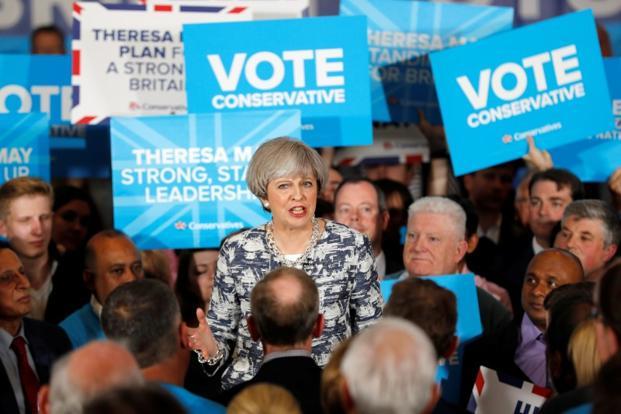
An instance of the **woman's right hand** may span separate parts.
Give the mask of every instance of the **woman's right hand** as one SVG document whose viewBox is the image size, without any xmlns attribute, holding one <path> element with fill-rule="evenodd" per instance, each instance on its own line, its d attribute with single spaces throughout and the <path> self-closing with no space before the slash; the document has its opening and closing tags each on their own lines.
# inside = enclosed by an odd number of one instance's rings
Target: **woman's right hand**
<svg viewBox="0 0 621 414">
<path fill-rule="evenodd" d="M 197 307 L 196 314 L 199 324 L 197 328 L 189 328 L 189 332 L 190 334 L 188 340 L 189 346 L 194 350 L 200 351 L 204 358 L 213 358 L 218 352 L 218 345 L 207 323 L 207 320 L 203 309 Z"/>
</svg>

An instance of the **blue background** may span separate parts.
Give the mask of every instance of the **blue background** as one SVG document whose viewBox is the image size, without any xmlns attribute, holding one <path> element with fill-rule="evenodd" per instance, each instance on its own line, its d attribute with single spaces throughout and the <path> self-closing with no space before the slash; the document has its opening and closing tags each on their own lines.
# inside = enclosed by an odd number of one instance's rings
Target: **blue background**
<svg viewBox="0 0 621 414">
<path fill-rule="evenodd" d="M 431 53 L 431 60 L 440 102 L 451 157 L 456 176 L 522 157 L 527 151 L 526 139 L 505 144 L 501 141 L 504 135 L 528 130 L 557 122 L 563 123 L 561 129 L 535 137 L 538 146 L 545 149 L 557 147 L 612 128 L 613 124 L 610 112 L 610 100 L 594 23 L 591 12 L 586 10 L 496 35 L 473 44 Z M 476 90 L 480 70 L 487 68 L 493 69 L 506 62 L 521 62 L 522 58 L 571 44 L 576 45 L 585 92 L 585 97 L 474 128 L 467 126 L 466 117 L 475 111 L 455 80 L 462 75 L 468 76 Z M 532 70 L 527 69 L 528 87 L 522 98 L 537 95 Z M 544 65 L 549 89 L 556 88 L 551 62 Z M 493 94 L 490 87 L 487 109 L 505 103 Z"/>
<path fill-rule="evenodd" d="M 621 164 L 621 142 L 619 138 L 611 140 L 603 140 L 591 137 L 557 148 L 549 150 L 556 167 L 569 169 L 583 181 L 592 182 L 607 181 L 609 177 Z M 604 64 L 611 100 L 621 100 L 621 58 L 606 58 Z M 621 115 L 615 115 L 616 132 L 621 135 Z"/>
<path fill-rule="evenodd" d="M 268 218 L 257 199 L 246 201 L 231 201 L 146 203 L 144 184 L 121 185 L 121 169 L 138 167 L 131 150 L 137 148 L 153 149 L 162 148 L 215 147 L 251 146 L 255 148 L 261 143 L 269 139 L 281 136 L 300 137 L 300 111 L 260 112 L 204 114 L 194 114 L 183 116 L 167 116 L 131 118 L 115 117 L 111 118 L 113 197 L 115 227 L 125 231 L 141 249 L 218 247 L 223 236 L 238 229 L 220 230 L 180 230 L 175 227 L 175 223 L 181 222 L 187 225 L 191 222 L 209 223 L 230 221 L 241 222 L 250 227 L 266 222 Z M 216 184 L 230 184 L 217 182 L 215 170 L 224 163 L 203 165 Z M 145 167 L 184 167 L 183 163 L 172 165 L 150 165 Z M 232 161 L 232 149 L 228 149 L 230 164 L 242 165 Z M 247 188 L 245 180 L 229 183 L 239 184 Z M 198 164 L 187 164 L 192 167 Z"/>
<path fill-rule="evenodd" d="M 314 124 L 314 130 L 303 130 L 302 139 L 310 146 L 331 146 L 364 145 L 372 143 L 372 135 L 370 93 L 368 77 L 368 58 L 366 36 L 366 22 L 364 17 L 325 17 L 315 18 L 228 23 L 184 25 L 183 33 L 186 68 L 186 84 L 189 112 L 215 112 L 211 104 L 212 96 L 220 94 L 262 92 L 250 86 L 242 72 L 237 90 L 222 93 L 205 55 L 219 50 L 224 67 L 228 72 L 234 53 L 245 52 L 249 55 L 259 51 L 270 51 L 278 55 L 287 50 L 331 48 L 343 48 L 343 58 L 346 104 L 326 104 L 238 109 L 221 109 L 231 113 L 248 110 L 298 109 L 302 111 L 302 124 Z M 305 88 L 294 88 L 290 62 L 285 62 L 286 74 L 281 86 L 265 92 L 303 90 Z M 314 59 L 306 62 L 305 68 L 307 89 L 315 89 Z"/>
<path fill-rule="evenodd" d="M 13 168 L 17 166 L 28 166 L 30 169 L 29 176 L 38 177 L 46 181 L 50 181 L 49 125 L 49 118 L 47 114 L 37 113 L 31 113 L 27 114 L 22 114 L 0 115 L 0 148 L 32 148 L 29 163 L 19 164 L 0 164 L 0 184 L 16 176 L 13 173 Z"/>
<path fill-rule="evenodd" d="M 340 0 L 340 15 L 366 15 L 369 29 L 393 32 L 411 32 L 441 36 L 443 44 L 447 47 L 451 37 L 473 39 L 478 39 L 500 31 L 511 29 L 513 22 L 513 9 L 496 7 L 474 6 L 469 5 L 396 0 Z M 374 120 L 401 122 L 418 120 L 417 108 L 421 110 L 432 124 L 441 124 L 441 119 L 434 84 L 414 83 L 405 83 L 406 70 L 410 68 L 431 72 L 429 61 L 412 65 L 401 62 L 386 64 L 374 63 L 370 53 L 370 68 L 378 68 L 383 66 L 385 71 L 399 71 L 401 82 L 396 82 L 389 79 L 379 80 L 374 77 L 371 78 L 372 111 Z M 408 50 L 419 52 L 421 57 L 430 53 L 429 49 L 415 47 L 411 48 L 374 46 L 381 50 L 397 49 L 401 51 Z"/>
</svg>

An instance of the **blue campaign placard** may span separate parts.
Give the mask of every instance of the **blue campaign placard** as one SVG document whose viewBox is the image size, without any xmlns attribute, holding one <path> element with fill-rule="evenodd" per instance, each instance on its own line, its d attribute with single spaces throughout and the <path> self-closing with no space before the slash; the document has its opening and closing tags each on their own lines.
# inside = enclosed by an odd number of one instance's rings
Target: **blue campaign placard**
<svg viewBox="0 0 621 414">
<path fill-rule="evenodd" d="M 49 115 L 51 125 L 70 125 L 71 97 L 71 57 L 67 55 L 0 55 L 0 113 L 18 113 L 41 112 Z"/>
<path fill-rule="evenodd" d="M 52 169 L 54 177 L 71 177 L 75 178 L 96 177 L 108 178 L 110 163 L 102 162 L 101 153 L 89 151 L 89 140 L 93 145 L 102 133 L 104 127 L 93 127 L 81 125 L 72 125 L 70 121 L 72 102 L 71 71 L 71 55 L 0 55 L 0 114 L 46 113 L 49 117 L 50 131 L 50 148 L 52 152 Z"/>
<path fill-rule="evenodd" d="M 621 58 L 604 58 L 604 66 L 612 102 L 611 108 L 615 123 L 615 128 L 570 144 L 550 150 L 551 155 L 555 166 L 568 169 L 578 176 L 583 182 L 605 182 L 615 170 L 621 166 Z"/>
<path fill-rule="evenodd" d="M 610 101 L 593 14 L 588 9 L 489 37 L 472 44 L 432 53 L 430 57 L 450 152 L 456 176 L 522 157 L 527 151 L 526 135 L 534 136 L 539 147 L 546 149 L 558 147 L 613 128 L 613 119 L 610 113 Z"/>
<path fill-rule="evenodd" d="M 20 114 L 0 115 L 0 184 L 13 178 L 21 176 L 29 176 L 38 177 L 46 181 L 50 181 L 49 121 L 48 115 L 40 113 L 29 113 L 27 114 Z"/>
<path fill-rule="evenodd" d="M 302 112 L 302 138 L 310 147 L 364 145 L 372 143 L 370 92 L 365 17 L 329 17 L 228 23 L 184 25 L 183 31 L 188 107 L 189 112 L 236 112 L 250 110 L 298 109 Z"/>
<path fill-rule="evenodd" d="M 511 29 L 513 25 L 513 9 L 509 7 L 497 7 L 396 0 L 340 0 L 340 15 L 366 15 L 371 82 L 372 115 L 375 121 L 410 122 L 418 121 L 417 110 L 421 110 L 432 124 L 441 124 L 441 120 L 436 93 L 428 57 L 429 52 L 473 42 L 497 32 Z"/>
<path fill-rule="evenodd" d="M 247 165 L 256 148 L 266 140 L 282 136 L 300 138 L 300 113 L 296 110 L 282 110 L 235 113 L 193 114 L 182 116 L 164 116 L 131 118 L 113 117 L 111 121 L 111 145 L 114 217 L 115 227 L 125 231 L 141 249 L 218 247 L 222 239 L 229 233 L 266 222 L 269 217 L 257 199 L 248 189 L 246 182 Z"/>
<path fill-rule="evenodd" d="M 455 354 L 449 360 L 445 360 L 438 366 L 438 380 L 442 382 L 442 396 L 452 403 L 458 403 L 461 383 L 461 364 L 465 344 L 481 335 L 483 329 L 480 317 L 478 298 L 473 274 L 454 274 L 456 275 L 433 276 L 423 277 L 432 281 L 455 294 L 457 301 L 457 316 L 456 333 L 460 342 Z M 388 300 L 393 287 L 400 279 L 380 281 L 380 287 L 385 304 Z"/>
</svg>

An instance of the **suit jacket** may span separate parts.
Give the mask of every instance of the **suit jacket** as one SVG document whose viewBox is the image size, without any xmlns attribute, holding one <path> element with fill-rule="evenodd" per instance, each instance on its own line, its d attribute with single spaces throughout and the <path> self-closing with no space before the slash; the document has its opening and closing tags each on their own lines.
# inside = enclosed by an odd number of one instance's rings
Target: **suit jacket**
<svg viewBox="0 0 621 414">
<path fill-rule="evenodd" d="M 24 329 L 24 333 L 29 344 L 29 349 L 34 361 L 40 384 L 45 384 L 49 382 L 51 366 L 60 357 L 71 350 L 71 344 L 65 332 L 57 326 L 28 318 L 23 318 Z M 18 412 L 17 403 L 9 380 L 5 370 L 4 365 L 0 362 L 0 413 L 14 414 Z"/>
<path fill-rule="evenodd" d="M 84 284 L 82 273 L 83 273 L 83 251 L 67 253 L 61 256 L 54 249 L 50 248 L 54 258 L 58 263 L 56 270 L 52 276 L 53 289 L 49 296 L 44 318 L 46 322 L 57 324 L 89 302 L 91 293 Z"/>
<path fill-rule="evenodd" d="M 304 356 L 290 356 L 270 360 L 262 365 L 255 377 L 248 381 L 237 385 L 230 389 L 225 395 L 226 405 L 231 401 L 234 396 L 250 385 L 258 383 L 269 383 L 281 386 L 289 391 L 296 398 L 304 414 L 321 414 L 323 411 L 321 407 L 320 398 L 321 368 L 316 364 L 312 358 Z"/>
</svg>

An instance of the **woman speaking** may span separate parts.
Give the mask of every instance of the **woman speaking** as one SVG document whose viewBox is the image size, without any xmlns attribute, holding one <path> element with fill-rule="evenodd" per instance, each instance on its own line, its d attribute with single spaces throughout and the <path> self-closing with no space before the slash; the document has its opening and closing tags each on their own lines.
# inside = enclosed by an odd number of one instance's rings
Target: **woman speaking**
<svg viewBox="0 0 621 414">
<path fill-rule="evenodd" d="M 321 158 L 315 151 L 299 141 L 288 138 L 276 138 L 261 145 L 251 159 L 247 175 L 249 189 L 272 215 L 270 222 L 227 238 L 220 251 L 214 287 L 206 324 L 202 311 L 198 310 L 200 324 L 196 333 L 190 337 L 190 345 L 201 354 L 207 372 L 215 372 L 230 357 L 231 363 L 222 374 L 222 388 L 227 389 L 254 376 L 262 360 L 263 352 L 260 343 L 252 341 L 245 318 L 250 311 L 250 293 L 255 284 L 268 272 L 281 266 L 295 267 L 303 270 L 314 279 L 320 293 L 320 311 L 324 316 L 325 323 L 322 335 L 313 341 L 313 357 L 320 366 L 325 365 L 333 348 L 340 342 L 380 317 L 382 304 L 370 243 L 365 236 L 342 225 L 314 217 L 317 196 L 325 181 L 326 169 Z"/>
</svg>

